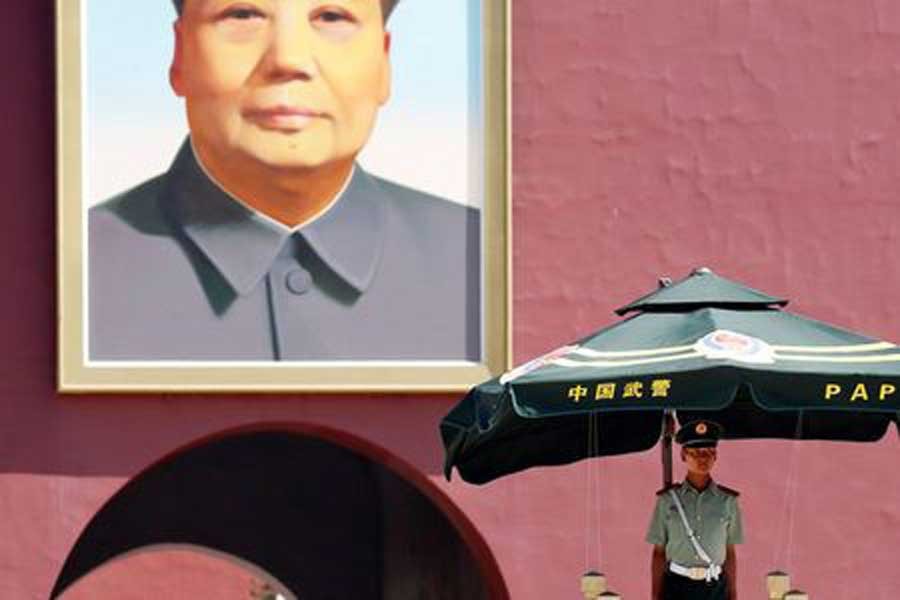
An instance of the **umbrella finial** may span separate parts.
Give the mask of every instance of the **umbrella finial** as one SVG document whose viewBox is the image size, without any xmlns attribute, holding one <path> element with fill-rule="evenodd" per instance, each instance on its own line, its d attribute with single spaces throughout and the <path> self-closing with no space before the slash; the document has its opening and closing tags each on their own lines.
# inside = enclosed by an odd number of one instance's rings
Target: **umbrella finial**
<svg viewBox="0 0 900 600">
<path fill-rule="evenodd" d="M 695 275 L 699 276 L 712 274 L 713 272 L 709 267 L 704 266 L 694 269 L 691 275 Z"/>
</svg>

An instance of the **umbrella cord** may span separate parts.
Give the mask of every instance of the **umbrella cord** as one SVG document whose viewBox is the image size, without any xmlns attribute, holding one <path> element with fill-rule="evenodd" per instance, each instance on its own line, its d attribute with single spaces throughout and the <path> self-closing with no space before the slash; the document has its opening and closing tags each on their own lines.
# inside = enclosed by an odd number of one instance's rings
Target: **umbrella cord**
<svg viewBox="0 0 900 600">
<path fill-rule="evenodd" d="M 593 413 L 588 413 L 587 418 L 587 456 L 585 490 L 584 542 L 584 562 L 585 572 L 591 569 L 591 552 L 593 529 L 593 476 L 594 440 L 595 439 L 594 428 L 595 423 Z"/>
<path fill-rule="evenodd" d="M 799 413 L 794 438 L 791 442 L 790 459 L 783 503 L 780 513 L 778 532 L 779 540 L 785 542 L 777 544 L 772 564 L 774 568 L 779 568 L 781 558 L 787 562 L 784 566 L 787 573 L 791 573 L 793 554 L 793 538 L 798 485 L 798 440 L 802 439 L 802 430 L 803 412 Z M 785 519 L 787 519 L 787 527 L 785 527 Z"/>
<path fill-rule="evenodd" d="M 599 417 L 596 412 L 588 413 L 587 466 L 585 488 L 586 492 L 585 507 L 585 537 L 584 558 L 585 570 L 591 570 L 599 566 L 601 547 L 599 536 L 600 492 L 599 451 Z"/>
</svg>

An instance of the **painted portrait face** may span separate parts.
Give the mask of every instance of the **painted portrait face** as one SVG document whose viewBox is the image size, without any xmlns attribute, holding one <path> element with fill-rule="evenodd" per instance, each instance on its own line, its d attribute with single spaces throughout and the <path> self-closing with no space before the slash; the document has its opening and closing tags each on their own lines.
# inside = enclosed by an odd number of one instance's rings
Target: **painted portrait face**
<svg viewBox="0 0 900 600">
<path fill-rule="evenodd" d="M 371 134 L 378 108 L 387 101 L 390 91 L 389 36 L 384 29 L 380 0 L 187 0 L 176 26 L 176 48 L 170 75 L 174 92 L 185 99 L 193 143 L 203 155 L 214 156 L 219 163 L 252 160 L 273 168 L 310 169 L 353 160 Z"/>
</svg>

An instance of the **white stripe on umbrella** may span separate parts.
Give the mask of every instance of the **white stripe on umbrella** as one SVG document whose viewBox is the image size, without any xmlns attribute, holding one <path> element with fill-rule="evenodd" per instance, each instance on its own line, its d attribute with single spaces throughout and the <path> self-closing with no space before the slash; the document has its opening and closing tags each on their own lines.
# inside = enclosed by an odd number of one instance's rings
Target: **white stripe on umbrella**
<svg viewBox="0 0 900 600">
<path fill-rule="evenodd" d="M 695 351 L 681 354 L 620 361 L 608 361 L 604 360 L 584 361 L 577 361 L 565 358 L 556 359 L 550 362 L 550 364 L 568 368 L 587 367 L 600 368 L 613 368 L 627 366 L 658 363 L 689 359 L 702 356 L 701 353 Z"/>
</svg>

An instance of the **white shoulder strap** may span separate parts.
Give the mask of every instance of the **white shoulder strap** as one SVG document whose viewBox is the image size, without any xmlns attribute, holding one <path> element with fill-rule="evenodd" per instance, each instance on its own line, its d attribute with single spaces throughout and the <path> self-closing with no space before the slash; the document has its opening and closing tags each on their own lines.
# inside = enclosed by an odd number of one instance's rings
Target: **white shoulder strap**
<svg viewBox="0 0 900 600">
<path fill-rule="evenodd" d="M 695 550 L 700 558 L 709 565 L 713 565 L 713 562 L 707 553 L 699 543 L 691 527 L 690 526 L 683 507 L 677 494 L 674 489 L 669 491 L 669 493 L 673 500 L 676 506 L 682 521 L 687 532 L 690 540 Z"/>
</svg>

